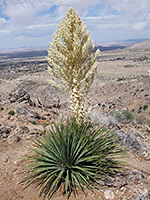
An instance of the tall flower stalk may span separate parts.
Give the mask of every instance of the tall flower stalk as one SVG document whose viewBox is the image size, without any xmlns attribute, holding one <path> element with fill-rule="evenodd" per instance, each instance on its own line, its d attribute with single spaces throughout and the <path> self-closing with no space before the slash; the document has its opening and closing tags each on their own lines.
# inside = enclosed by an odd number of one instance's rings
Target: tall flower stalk
<svg viewBox="0 0 150 200">
<path fill-rule="evenodd" d="M 82 21 L 77 12 L 72 9 L 74 8 L 69 8 L 68 12 L 62 21 L 58 26 L 58 28 L 53 35 L 53 40 L 50 44 L 50 48 L 48 50 L 48 58 L 49 65 L 48 70 L 51 75 L 59 81 L 53 80 L 49 80 L 50 84 L 62 89 L 66 90 L 70 93 L 71 106 L 72 112 L 75 118 L 80 122 L 82 122 L 84 118 L 88 111 L 85 105 L 84 98 L 88 92 L 90 87 L 94 80 L 95 75 L 97 72 L 97 56 L 100 54 L 98 49 L 94 54 L 94 44 L 93 39 L 92 41 L 90 37 L 90 33 L 87 29 L 86 26 Z"/>
<path fill-rule="evenodd" d="M 25 156 L 24 169 L 25 175 L 21 183 L 24 183 L 26 188 L 33 185 L 39 189 L 39 196 L 49 200 L 59 191 L 66 195 L 68 200 L 73 194 L 77 196 L 81 190 L 86 196 L 85 188 L 94 192 L 94 190 L 99 188 L 99 180 L 104 180 L 120 171 L 121 164 L 119 160 L 120 155 L 122 155 L 122 148 L 118 142 L 119 138 L 111 132 L 108 132 L 104 127 L 93 124 L 89 121 L 88 123 L 84 123 L 84 118 L 88 111 L 85 105 L 84 100 L 85 95 L 87 94 L 97 71 L 97 61 L 96 61 L 99 51 L 93 54 L 94 44 L 90 37 L 89 32 L 79 16 L 71 7 L 70 7 L 64 20 L 60 23 L 51 43 L 48 52 L 49 71 L 53 77 L 57 79 L 57 84 L 55 79 L 50 81 L 51 84 L 62 89 L 66 90 L 70 93 L 71 107 L 73 114 L 73 118 L 65 123 L 64 122 L 56 124 L 55 123 L 51 124 L 50 129 L 40 137 L 35 139 L 33 143 L 33 147 L 29 149 L 29 153 Z"/>
</svg>

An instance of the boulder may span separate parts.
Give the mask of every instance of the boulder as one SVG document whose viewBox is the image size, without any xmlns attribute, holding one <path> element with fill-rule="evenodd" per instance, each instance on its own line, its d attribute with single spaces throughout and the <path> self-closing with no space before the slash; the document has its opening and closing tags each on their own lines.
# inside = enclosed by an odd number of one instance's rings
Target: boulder
<svg viewBox="0 0 150 200">
<path fill-rule="evenodd" d="M 20 88 L 16 87 L 18 88 L 16 88 L 6 96 L 7 101 L 11 103 L 15 103 L 16 102 L 21 103 L 25 103 L 30 105 L 34 105 L 35 104 L 31 101 L 30 96 L 24 89 Z"/>
<path fill-rule="evenodd" d="M 8 144 L 12 144 L 17 143 L 21 140 L 21 138 L 15 134 L 12 134 L 8 136 L 7 140 Z"/>
<path fill-rule="evenodd" d="M 114 199 L 115 195 L 113 191 L 111 190 L 106 190 L 104 193 L 104 197 L 107 199 L 111 200 Z"/>
<path fill-rule="evenodd" d="M 34 112 L 24 107 L 18 107 L 16 110 L 16 112 L 19 114 L 27 116 L 25 117 L 30 117 L 36 119 L 40 119 L 40 117 L 38 113 L 36 112 Z"/>
<path fill-rule="evenodd" d="M 11 128 L 5 125 L 2 125 L 1 123 L 0 128 L 0 137 L 1 139 L 6 138 L 10 135 L 11 129 Z"/>
</svg>

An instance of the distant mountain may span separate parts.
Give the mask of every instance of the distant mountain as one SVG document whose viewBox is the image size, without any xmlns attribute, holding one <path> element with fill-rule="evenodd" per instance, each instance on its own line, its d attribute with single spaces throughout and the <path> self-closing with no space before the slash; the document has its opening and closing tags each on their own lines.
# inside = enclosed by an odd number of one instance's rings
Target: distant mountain
<svg viewBox="0 0 150 200">
<path fill-rule="evenodd" d="M 137 43 L 127 48 L 128 50 L 133 51 L 150 51 L 150 40 L 146 41 L 138 43 Z"/>
<path fill-rule="evenodd" d="M 108 51 L 117 49 L 121 49 L 126 48 L 126 46 L 118 45 L 111 45 L 109 46 L 96 46 L 94 49 L 95 52 L 98 48 L 100 51 Z"/>
<path fill-rule="evenodd" d="M 131 51 L 131 50 L 134 51 L 142 50 L 143 48 L 143 52 L 145 50 L 150 50 L 150 40 L 147 41 L 146 39 L 135 39 L 133 40 L 129 40 L 117 42 L 112 42 L 107 44 L 101 45 L 97 45 L 94 50 L 95 52 L 98 49 L 100 49 L 100 51 L 108 51 L 118 49 L 122 49 L 126 48 Z M 18 50 L 5 52 L 1 52 L 0 55 L 0 60 L 10 59 L 23 58 L 41 57 L 43 57 L 47 56 L 47 48 L 43 49 L 39 49 L 27 50 Z M 136 42 L 139 41 L 141 42 Z"/>
<path fill-rule="evenodd" d="M 47 50 L 45 49 L 41 50 L 18 50 L 20 51 L 16 50 L 18 51 L 6 52 L 0 53 L 0 60 L 10 59 L 23 58 L 39 57 L 44 57 L 48 55 Z M 106 46 L 108 47 L 99 46 L 95 47 L 94 51 L 96 51 L 98 49 L 102 50 L 100 51 L 105 51 L 117 49 L 122 49 L 126 47 L 122 46 L 119 46 L 115 45 L 117 46 Z"/>
<path fill-rule="evenodd" d="M 150 39 L 144 39 L 146 38 L 142 39 L 130 39 L 118 41 L 114 41 L 101 44 L 97 44 L 96 46 L 108 47 L 117 46 L 128 47 L 137 43 L 140 43 L 146 41 L 150 41 Z"/>
<path fill-rule="evenodd" d="M 100 49 L 102 51 L 106 51 L 118 49 L 123 49 L 125 48 L 134 49 L 138 50 L 136 49 L 149 49 L 150 39 L 130 39 L 126 40 L 107 43 L 102 45 L 97 45 L 95 48 L 95 50 Z"/>
<path fill-rule="evenodd" d="M 14 51 L 10 52 L 0 53 L 0 59 L 8 59 L 23 58 L 27 58 L 36 57 L 40 57 L 47 56 L 47 54 L 48 54 L 46 49 L 42 49 L 44 50 L 24 50 Z"/>
<path fill-rule="evenodd" d="M 124 42 L 129 42 L 138 43 L 142 42 L 147 41 L 149 40 L 150 42 L 150 39 L 146 38 L 142 38 L 144 39 L 132 39 L 124 40 Z"/>
</svg>

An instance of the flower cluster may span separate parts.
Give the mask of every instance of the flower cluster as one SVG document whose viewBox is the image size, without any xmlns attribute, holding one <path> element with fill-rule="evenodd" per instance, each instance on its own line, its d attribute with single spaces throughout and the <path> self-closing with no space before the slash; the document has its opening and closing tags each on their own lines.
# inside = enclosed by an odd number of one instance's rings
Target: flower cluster
<svg viewBox="0 0 150 200">
<path fill-rule="evenodd" d="M 50 74 L 57 79 L 58 79 L 64 84 L 58 84 L 54 81 L 50 80 L 50 84 L 60 88 L 66 90 L 70 93 L 71 103 L 71 108 L 74 115 L 78 121 L 81 121 L 87 113 L 87 110 L 84 104 L 84 97 L 88 92 L 91 85 L 94 80 L 95 75 L 97 71 L 97 57 L 99 53 L 99 49 L 94 54 L 94 44 L 93 39 L 92 41 L 90 37 L 90 33 L 87 29 L 86 26 L 82 21 L 77 12 L 72 9 L 74 8 L 69 8 L 68 12 L 62 21 L 58 26 L 58 28 L 53 35 L 53 40 L 50 44 L 50 48 L 48 50 L 48 61 L 50 65 L 48 69 Z"/>
</svg>

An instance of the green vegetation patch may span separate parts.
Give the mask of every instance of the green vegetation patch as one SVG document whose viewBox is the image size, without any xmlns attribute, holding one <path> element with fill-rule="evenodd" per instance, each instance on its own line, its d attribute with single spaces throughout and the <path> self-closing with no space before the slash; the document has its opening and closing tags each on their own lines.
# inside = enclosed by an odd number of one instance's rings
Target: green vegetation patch
<svg viewBox="0 0 150 200">
<path fill-rule="evenodd" d="M 138 67 L 135 65 L 126 65 L 123 67 L 127 68 Z"/>
<path fill-rule="evenodd" d="M 97 180 L 104 180 L 119 171 L 122 164 L 120 163 L 119 158 L 123 151 L 118 142 L 118 138 L 111 132 L 106 131 L 102 126 L 95 126 L 90 124 L 80 124 L 74 119 L 66 123 L 52 124 L 50 129 L 46 131 L 46 134 L 43 134 L 41 138 L 35 139 L 33 146 L 29 151 L 24 160 L 25 170 L 26 176 L 21 183 L 24 183 L 26 188 L 31 185 L 37 186 L 40 191 L 38 195 L 44 198 L 50 199 L 56 192 L 61 190 L 63 194 L 65 194 L 68 200 L 72 193 L 76 196 L 80 189 L 86 196 L 85 190 L 86 188 L 92 191 L 100 186 Z"/>
<path fill-rule="evenodd" d="M 144 97 L 150 96 L 149 95 L 149 94 L 145 94 Z"/>
<path fill-rule="evenodd" d="M 143 110 L 145 111 L 148 107 L 148 105 L 143 105 Z"/>
<path fill-rule="evenodd" d="M 13 115 L 11 116 L 15 115 L 15 111 L 11 110 L 8 112 L 8 115 Z"/>
<path fill-rule="evenodd" d="M 111 114 L 114 118 L 120 122 L 127 123 L 129 123 L 133 121 L 134 119 L 134 115 L 130 112 L 127 110 L 123 110 L 125 111 L 113 111 Z"/>
</svg>

